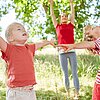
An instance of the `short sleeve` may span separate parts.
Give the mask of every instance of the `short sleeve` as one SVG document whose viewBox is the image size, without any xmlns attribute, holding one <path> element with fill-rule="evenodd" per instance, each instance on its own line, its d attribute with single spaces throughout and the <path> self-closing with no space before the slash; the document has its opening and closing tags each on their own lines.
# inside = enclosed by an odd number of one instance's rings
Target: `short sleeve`
<svg viewBox="0 0 100 100">
<path fill-rule="evenodd" d="M 94 41 L 95 45 L 95 49 L 94 49 L 97 53 L 98 54 L 100 55 L 100 38 L 98 38 L 98 39 Z"/>
<path fill-rule="evenodd" d="M 59 27 L 59 24 L 57 24 L 56 29 Z"/>
<path fill-rule="evenodd" d="M 74 26 L 70 21 L 69 26 L 70 26 L 74 28 Z"/>
<path fill-rule="evenodd" d="M 95 48 L 96 48 L 100 49 L 100 38 L 96 40 L 95 41 Z"/>
<path fill-rule="evenodd" d="M 2 57 L 1 55 L 2 59 L 4 59 L 6 63 L 8 61 L 12 47 L 13 46 L 7 43 L 7 48 L 5 52 L 1 51 L 2 55 Z"/>
<path fill-rule="evenodd" d="M 35 51 L 35 44 L 26 44 L 26 46 L 32 53 L 34 57 Z"/>
<path fill-rule="evenodd" d="M 30 46 L 31 48 L 32 53 L 33 51 L 33 57 L 35 53 L 35 44 L 31 44 Z"/>
</svg>

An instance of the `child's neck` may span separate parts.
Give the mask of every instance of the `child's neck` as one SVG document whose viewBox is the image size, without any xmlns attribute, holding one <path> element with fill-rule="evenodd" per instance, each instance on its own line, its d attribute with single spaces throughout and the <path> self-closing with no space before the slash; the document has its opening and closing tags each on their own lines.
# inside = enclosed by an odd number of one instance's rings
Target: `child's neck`
<svg viewBox="0 0 100 100">
<path fill-rule="evenodd" d="M 10 43 L 17 46 L 24 46 L 26 44 L 14 43 Z"/>
<path fill-rule="evenodd" d="M 19 46 L 24 46 L 25 44 L 25 42 L 20 43 L 16 42 L 10 42 L 11 44 Z"/>
<path fill-rule="evenodd" d="M 61 22 L 61 24 L 68 24 L 68 22 Z"/>
<path fill-rule="evenodd" d="M 24 46 L 26 44 L 16 44 L 14 45 L 20 46 Z"/>
</svg>

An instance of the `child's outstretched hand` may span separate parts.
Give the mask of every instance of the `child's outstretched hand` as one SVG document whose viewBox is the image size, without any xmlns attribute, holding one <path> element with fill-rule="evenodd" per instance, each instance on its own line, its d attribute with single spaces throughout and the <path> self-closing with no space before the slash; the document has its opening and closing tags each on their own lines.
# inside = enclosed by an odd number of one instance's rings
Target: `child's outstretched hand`
<svg viewBox="0 0 100 100">
<path fill-rule="evenodd" d="M 70 50 L 74 49 L 74 44 L 59 44 L 55 47 L 60 47 L 65 48 L 63 49 L 67 52 Z"/>
<path fill-rule="evenodd" d="M 52 39 L 49 41 L 50 43 L 53 47 L 56 47 L 55 42 L 58 40 Z"/>
</svg>

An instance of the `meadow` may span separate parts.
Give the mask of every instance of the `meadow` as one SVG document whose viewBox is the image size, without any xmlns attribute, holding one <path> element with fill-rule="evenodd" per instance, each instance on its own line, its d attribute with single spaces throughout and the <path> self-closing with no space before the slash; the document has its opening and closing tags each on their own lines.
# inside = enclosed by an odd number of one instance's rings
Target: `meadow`
<svg viewBox="0 0 100 100">
<path fill-rule="evenodd" d="M 52 49 L 43 49 L 45 50 L 37 51 L 35 56 L 34 61 L 36 76 L 37 83 L 34 87 L 36 91 L 37 99 L 38 100 L 66 100 L 66 92 L 63 81 L 63 75 L 59 62 L 58 54 L 56 50 Z M 80 85 L 80 99 L 78 100 L 91 100 L 92 95 L 92 91 L 98 67 L 100 65 L 99 62 L 100 59 L 99 56 L 94 55 L 81 52 L 81 50 L 80 49 L 77 53 L 78 69 L 78 73 Z M 4 61 L 0 60 L 0 100 L 5 100 L 6 90 L 4 74 L 5 66 Z M 69 73 L 71 92 L 71 98 L 73 97 L 73 92 L 74 88 L 73 84 L 73 80 L 70 67 L 69 68 Z M 68 99 L 71 100 L 73 100 L 72 99 Z"/>
</svg>

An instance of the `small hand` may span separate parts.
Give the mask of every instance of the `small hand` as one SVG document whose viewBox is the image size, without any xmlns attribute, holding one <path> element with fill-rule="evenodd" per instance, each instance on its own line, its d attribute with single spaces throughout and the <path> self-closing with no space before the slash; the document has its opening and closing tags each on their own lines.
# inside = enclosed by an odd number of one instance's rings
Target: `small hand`
<svg viewBox="0 0 100 100">
<path fill-rule="evenodd" d="M 71 4 L 72 2 L 73 4 L 73 0 L 69 0 Z"/>
<path fill-rule="evenodd" d="M 52 0 L 48 0 L 50 4 L 53 4 L 54 1 Z"/>
<path fill-rule="evenodd" d="M 67 48 L 67 44 L 59 44 L 55 47 L 63 47 Z"/>
<path fill-rule="evenodd" d="M 73 49 L 73 45 L 71 44 L 59 44 L 55 47 L 61 47 L 65 50 L 64 51 L 68 52 L 69 50 Z"/>
<path fill-rule="evenodd" d="M 52 46 L 55 47 L 56 47 L 55 42 L 58 42 L 56 41 L 58 40 L 52 39 L 49 41 Z"/>
</svg>

